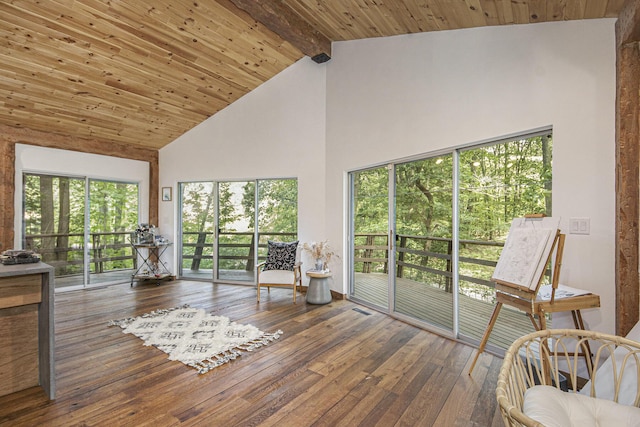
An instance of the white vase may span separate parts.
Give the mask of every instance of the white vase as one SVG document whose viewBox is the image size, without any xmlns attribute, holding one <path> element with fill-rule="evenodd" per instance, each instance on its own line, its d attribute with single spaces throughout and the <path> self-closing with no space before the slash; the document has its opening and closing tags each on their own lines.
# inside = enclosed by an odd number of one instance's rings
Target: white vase
<svg viewBox="0 0 640 427">
<path fill-rule="evenodd" d="M 322 271 L 323 269 L 324 263 L 322 259 L 316 259 L 315 264 L 315 270 L 318 271 Z"/>
</svg>

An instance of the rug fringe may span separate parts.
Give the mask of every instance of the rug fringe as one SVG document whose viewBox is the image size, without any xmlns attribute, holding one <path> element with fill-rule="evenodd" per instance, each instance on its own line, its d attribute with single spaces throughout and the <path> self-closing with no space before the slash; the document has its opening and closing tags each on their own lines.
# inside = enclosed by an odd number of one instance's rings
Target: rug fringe
<svg viewBox="0 0 640 427">
<path fill-rule="evenodd" d="M 278 330 L 273 333 L 263 333 L 263 335 L 246 344 L 247 345 L 237 346 L 241 349 L 249 352 L 266 345 L 275 340 L 281 338 L 279 337 L 283 334 L 282 330 Z"/>
<path fill-rule="evenodd" d="M 229 362 L 241 356 L 241 352 L 232 349 L 223 353 L 219 353 L 210 357 L 210 358 L 200 361 L 195 361 L 187 365 L 196 369 L 200 375 L 208 372 L 213 369 Z"/>
<path fill-rule="evenodd" d="M 197 369 L 199 374 L 203 374 L 217 367 L 230 362 L 241 356 L 241 352 L 235 349 L 231 349 L 226 352 L 217 354 L 203 361 L 193 362 L 187 365 Z M 240 345 L 236 347 L 237 349 L 249 352 L 264 346 L 277 339 L 284 333 L 281 329 L 273 333 L 265 333 L 260 337 L 255 339 L 247 345 Z"/>
</svg>

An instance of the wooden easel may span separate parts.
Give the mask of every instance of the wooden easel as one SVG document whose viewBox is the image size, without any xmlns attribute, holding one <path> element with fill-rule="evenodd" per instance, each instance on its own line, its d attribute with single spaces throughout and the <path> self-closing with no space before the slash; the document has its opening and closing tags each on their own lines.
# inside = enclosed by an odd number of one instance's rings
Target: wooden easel
<svg viewBox="0 0 640 427">
<path fill-rule="evenodd" d="M 599 296 L 591 293 L 560 298 L 554 298 L 559 285 L 559 279 L 565 240 L 565 236 L 557 228 L 549 249 L 544 251 L 542 260 L 532 260 L 538 267 L 536 272 L 540 272 L 528 286 L 509 282 L 495 277 L 491 280 L 495 282 L 496 296 L 496 304 L 473 361 L 469 369 L 470 376 L 480 354 L 483 353 L 487 342 L 494 327 L 503 304 L 507 304 L 520 310 L 527 314 L 536 330 L 546 329 L 546 313 L 571 311 L 575 328 L 585 330 L 580 310 L 590 308 L 596 308 L 600 306 Z M 555 248 L 555 255 L 551 284 L 552 288 L 550 299 L 540 299 L 538 295 L 546 268 L 550 264 Z M 584 354 L 589 372 L 591 372 L 591 354 L 587 341 Z M 542 218 L 537 216 L 526 216 L 525 220 L 529 218 Z M 507 249 L 506 243 L 503 251 Z"/>
</svg>

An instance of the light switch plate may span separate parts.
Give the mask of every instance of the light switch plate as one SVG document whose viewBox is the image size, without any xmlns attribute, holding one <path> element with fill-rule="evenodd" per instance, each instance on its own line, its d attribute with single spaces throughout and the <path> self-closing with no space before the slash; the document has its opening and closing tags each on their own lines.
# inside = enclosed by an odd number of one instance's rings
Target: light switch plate
<svg viewBox="0 0 640 427">
<path fill-rule="evenodd" d="M 586 217 L 573 217 L 569 219 L 569 233 L 573 234 L 590 235 L 590 218 Z"/>
</svg>

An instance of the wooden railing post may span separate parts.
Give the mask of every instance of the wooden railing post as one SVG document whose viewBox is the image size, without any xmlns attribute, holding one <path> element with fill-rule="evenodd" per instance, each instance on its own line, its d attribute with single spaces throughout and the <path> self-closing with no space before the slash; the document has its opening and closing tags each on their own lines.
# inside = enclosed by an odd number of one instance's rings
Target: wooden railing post
<svg viewBox="0 0 640 427">
<path fill-rule="evenodd" d="M 366 244 L 367 248 L 365 250 L 365 254 L 364 258 L 367 259 L 372 257 L 373 251 L 374 250 L 370 248 L 374 245 L 374 242 L 375 236 L 371 235 L 368 235 L 366 239 Z M 366 260 L 363 264 L 363 272 L 366 273 L 370 273 L 371 271 L 371 262 Z"/>
<path fill-rule="evenodd" d="M 199 269 L 200 263 L 202 256 L 204 246 L 206 242 L 206 237 L 207 233 L 202 231 L 197 233 L 198 235 L 196 246 L 193 257 L 192 261 L 191 270 L 194 271 L 198 271 Z"/>
<path fill-rule="evenodd" d="M 255 234 L 253 234 L 251 238 L 251 244 L 249 250 L 249 257 L 247 260 L 245 271 L 253 271 L 254 269 L 254 257 L 255 251 L 254 247 L 255 243 Z"/>
<path fill-rule="evenodd" d="M 103 273 L 103 268 L 101 260 L 100 262 L 101 257 L 100 238 L 100 234 L 92 234 L 92 241 L 93 249 L 92 247 L 93 258 L 95 266 L 95 273 Z"/>
</svg>

